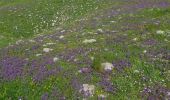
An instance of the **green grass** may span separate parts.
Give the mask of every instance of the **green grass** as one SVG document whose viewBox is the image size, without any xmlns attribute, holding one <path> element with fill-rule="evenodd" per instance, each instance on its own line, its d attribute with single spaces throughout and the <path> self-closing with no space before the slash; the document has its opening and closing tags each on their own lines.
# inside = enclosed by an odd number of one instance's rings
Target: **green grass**
<svg viewBox="0 0 170 100">
<path fill-rule="evenodd" d="M 12 1 L 1 1 L 0 18 L 0 35 L 5 37 L 8 40 L 0 41 L 2 42 L 0 46 L 1 47 L 11 42 L 12 42 L 12 38 L 16 39 L 20 39 L 21 37 L 28 38 L 41 33 L 47 32 L 58 27 L 62 25 L 66 25 L 83 16 L 90 12 L 104 7 L 108 4 L 110 5 L 110 1 L 102 1 L 98 2 L 93 0 L 86 0 L 88 1 L 80 0 L 79 1 L 73 0 L 49 0 L 51 1 L 42 0 L 34 1 L 32 0 L 28 2 L 25 0 L 21 0 L 15 1 L 15 2 L 11 0 Z"/>
<path fill-rule="evenodd" d="M 170 17 L 170 8 L 154 8 L 150 9 L 143 9 L 131 14 L 122 14 L 109 18 L 96 20 L 101 24 L 94 28 L 92 28 L 88 22 L 84 22 L 85 27 L 79 31 L 66 34 L 64 38 L 66 42 L 61 41 L 57 42 L 51 39 L 45 39 L 43 43 L 54 42 L 58 45 L 51 46 L 54 50 L 49 54 L 44 55 L 47 56 L 54 56 L 61 53 L 66 54 L 68 50 L 73 50 L 77 48 L 93 48 L 94 50 L 88 54 L 87 58 L 94 57 L 94 59 L 91 66 L 84 64 L 77 65 L 72 62 L 61 60 L 54 65 L 53 66 L 49 65 L 48 68 L 52 68 L 56 66 L 61 66 L 64 70 L 56 76 L 51 76 L 39 83 L 34 82 L 30 76 L 23 79 L 18 79 L 10 81 L 5 81 L 0 79 L 0 99 L 19 99 L 19 98 L 39 100 L 44 93 L 48 93 L 51 98 L 53 98 L 52 91 L 55 87 L 59 91 L 58 95 L 63 95 L 70 99 L 75 99 L 74 95 L 75 91 L 69 83 L 73 77 L 77 77 L 81 82 L 86 75 L 78 73 L 78 69 L 82 67 L 91 67 L 93 70 L 90 83 L 96 85 L 94 96 L 87 99 L 94 100 L 101 94 L 107 94 L 107 99 L 114 100 L 124 100 L 128 99 L 133 100 L 140 100 L 141 98 L 140 93 L 145 87 L 159 84 L 168 88 L 170 88 L 170 79 L 169 81 L 170 73 L 169 68 L 165 68 L 165 62 L 163 62 L 164 58 L 158 57 L 158 61 L 150 58 L 143 51 L 159 50 L 162 48 L 168 50 L 170 49 L 169 42 L 164 41 L 165 39 L 169 40 L 169 35 L 170 25 L 169 21 Z M 30 38 L 30 39 L 39 34 L 52 34 L 56 32 L 56 28 L 60 27 L 71 28 L 76 28 L 80 26 L 75 20 L 86 18 L 90 19 L 97 15 L 104 13 L 101 13 L 115 4 L 108 0 L 102 0 L 99 2 L 95 0 L 46 0 L 29 1 L 26 4 L 24 0 L 12 1 L 4 1 L 0 1 L 0 37 L 1 35 L 0 47 L 5 47 L 10 43 L 20 39 L 25 39 Z M 102 77 L 97 75 L 100 74 L 104 75 L 108 73 L 101 72 L 101 63 L 108 62 L 112 63 L 112 62 L 125 59 L 131 62 L 131 66 L 120 72 L 114 69 L 112 76 L 109 76 L 111 81 L 117 89 L 115 94 L 112 94 L 103 90 L 97 83 Z M 13 50 L 9 51 L 9 56 L 25 57 L 25 49 L 30 48 L 35 45 L 43 45 L 41 44 L 33 44 L 28 44 Z M 42 50 L 45 47 L 41 47 L 37 50 L 26 56 L 32 60 L 40 59 L 34 56 L 38 53 L 43 53 Z M 90 34 L 92 33 L 96 33 L 97 29 L 102 29 L 111 31 L 115 30 L 119 32 L 112 34 L 107 34 L 106 32 L 99 34 Z M 143 41 L 153 39 L 159 42 L 159 44 L 153 45 L 144 45 Z M 86 39 L 90 39 L 92 38 L 96 39 L 97 43 L 87 44 L 81 43 Z M 165 31 L 165 34 L 156 34 L 157 29 Z M 81 61 L 85 60 L 83 55 L 78 55 L 77 58 Z M 115 6 L 123 4 L 122 2 L 116 2 Z M 114 19 L 117 23 L 108 24 Z M 67 72 L 69 76 L 65 77 L 63 72 Z M 122 29 L 130 27 L 130 29 L 123 31 Z M 159 25 L 155 24 L 156 21 L 160 21 Z M 15 8 L 14 12 L 9 10 Z M 107 24 L 107 25 L 103 27 L 102 24 Z M 132 40 L 137 37 L 136 41 Z M 147 80 L 143 80 L 143 78 L 147 78 Z M 95 12 L 92 15 L 91 12 Z M 30 67 L 28 64 L 26 67 Z"/>
</svg>

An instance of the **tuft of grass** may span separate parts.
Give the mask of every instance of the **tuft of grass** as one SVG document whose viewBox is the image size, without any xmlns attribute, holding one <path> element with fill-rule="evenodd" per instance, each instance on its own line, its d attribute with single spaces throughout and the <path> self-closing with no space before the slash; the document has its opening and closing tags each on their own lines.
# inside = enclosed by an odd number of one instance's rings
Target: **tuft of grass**
<svg viewBox="0 0 170 100">
<path fill-rule="evenodd" d="M 101 64 L 103 60 L 102 60 L 101 56 L 97 56 L 99 57 L 95 57 L 92 64 L 92 68 L 97 71 L 102 72 L 103 69 L 101 68 Z"/>
</svg>

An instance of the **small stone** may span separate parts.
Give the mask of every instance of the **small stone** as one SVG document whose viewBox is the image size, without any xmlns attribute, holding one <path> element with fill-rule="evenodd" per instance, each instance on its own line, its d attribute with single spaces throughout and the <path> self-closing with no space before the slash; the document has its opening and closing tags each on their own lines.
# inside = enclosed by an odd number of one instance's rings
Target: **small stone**
<svg viewBox="0 0 170 100">
<path fill-rule="evenodd" d="M 104 68 L 105 71 L 111 71 L 114 67 L 112 63 L 111 63 L 105 62 L 107 63 L 103 63 L 101 64 L 102 68 Z"/>
<path fill-rule="evenodd" d="M 93 43 L 97 41 L 94 39 L 88 39 L 90 40 L 86 39 L 82 42 L 86 44 L 89 43 Z"/>
<path fill-rule="evenodd" d="M 36 54 L 37 57 L 43 55 L 41 54 Z"/>
<path fill-rule="evenodd" d="M 82 87 L 84 88 L 80 89 L 80 92 L 84 94 L 86 96 L 93 96 L 93 95 L 95 91 L 95 86 L 93 85 L 85 84 L 84 83 Z"/>
<path fill-rule="evenodd" d="M 62 35 L 58 38 L 63 39 L 65 37 Z"/>
<path fill-rule="evenodd" d="M 74 62 L 77 62 L 78 60 L 79 59 L 74 59 Z"/>
<path fill-rule="evenodd" d="M 47 48 L 43 48 L 43 51 L 47 53 L 53 50 L 54 49 Z"/>
<path fill-rule="evenodd" d="M 170 92 L 167 92 L 167 95 L 170 96 Z"/>
<path fill-rule="evenodd" d="M 53 62 L 57 62 L 59 59 L 60 58 L 54 57 L 53 60 Z"/>
</svg>

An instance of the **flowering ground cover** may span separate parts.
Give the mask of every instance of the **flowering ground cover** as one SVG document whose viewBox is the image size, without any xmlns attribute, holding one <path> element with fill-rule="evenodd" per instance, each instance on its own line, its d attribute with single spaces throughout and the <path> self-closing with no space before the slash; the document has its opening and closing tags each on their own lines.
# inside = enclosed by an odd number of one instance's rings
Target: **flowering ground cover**
<svg viewBox="0 0 170 100">
<path fill-rule="evenodd" d="M 170 0 L 35 0 L 1 0 L 0 3 L 0 74 L 0 99 L 5 100 L 80 100 L 135 100 L 170 100 L 170 27 Z"/>
</svg>

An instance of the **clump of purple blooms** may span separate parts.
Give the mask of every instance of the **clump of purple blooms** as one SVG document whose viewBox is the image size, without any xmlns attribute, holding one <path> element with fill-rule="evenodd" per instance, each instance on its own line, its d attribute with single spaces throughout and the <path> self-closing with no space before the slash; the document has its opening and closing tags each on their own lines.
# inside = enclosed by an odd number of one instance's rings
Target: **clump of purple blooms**
<svg viewBox="0 0 170 100">
<path fill-rule="evenodd" d="M 146 87 L 142 90 L 141 94 L 142 98 L 144 98 L 148 100 L 169 100 L 170 98 L 170 89 L 167 88 L 159 85 L 156 85 L 152 87 Z"/>
<path fill-rule="evenodd" d="M 115 70 L 122 71 L 126 68 L 130 67 L 131 65 L 130 61 L 126 60 L 122 59 L 124 60 L 121 60 L 113 61 L 113 66 L 117 69 Z"/>
<path fill-rule="evenodd" d="M 3 79 L 8 80 L 13 80 L 17 78 L 22 77 L 24 74 L 24 70 L 25 66 L 29 63 L 27 61 L 22 59 L 23 58 L 15 57 L 7 57 L 5 58 L 0 61 L 0 64 L 1 68 L 0 66 L 1 71 L 0 75 L 1 75 Z"/>
</svg>

